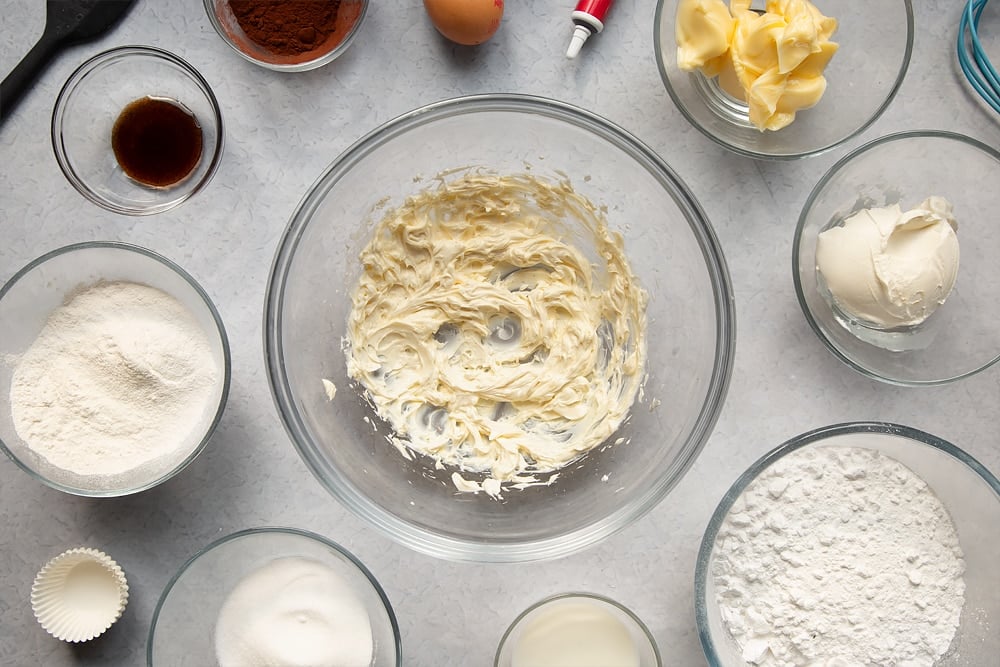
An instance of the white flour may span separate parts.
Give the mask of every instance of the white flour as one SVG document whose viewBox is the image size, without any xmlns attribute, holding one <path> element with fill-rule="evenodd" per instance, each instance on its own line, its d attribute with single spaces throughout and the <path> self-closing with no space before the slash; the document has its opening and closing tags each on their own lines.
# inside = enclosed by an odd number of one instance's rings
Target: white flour
<svg viewBox="0 0 1000 667">
<path fill-rule="evenodd" d="M 98 283 L 78 293 L 51 314 L 39 336 L 18 360 L 13 374 L 10 397 L 14 427 L 27 446 L 57 468 L 115 486 L 146 482 L 150 472 L 167 472 L 195 448 L 216 407 L 212 400 L 220 374 L 204 331 L 180 302 L 161 291 L 138 283 Z"/>
<path fill-rule="evenodd" d="M 846 447 L 821 447 L 796 450 L 761 474 L 736 501 L 717 538 L 712 568 L 717 598 L 724 621 L 749 664 L 771 666 L 860 667 L 867 666 L 930 667 L 949 647 L 959 622 L 964 599 L 963 558 L 954 525 L 940 501 L 923 481 L 899 462 L 871 450 Z"/>
</svg>

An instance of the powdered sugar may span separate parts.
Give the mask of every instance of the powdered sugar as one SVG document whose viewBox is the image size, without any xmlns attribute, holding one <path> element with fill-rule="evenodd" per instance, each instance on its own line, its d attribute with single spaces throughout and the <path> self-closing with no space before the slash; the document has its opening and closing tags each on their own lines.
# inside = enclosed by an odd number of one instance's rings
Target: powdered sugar
<svg viewBox="0 0 1000 667">
<path fill-rule="evenodd" d="M 139 485 L 175 466 L 196 447 L 214 413 L 213 395 L 217 392 L 220 373 L 203 329 L 180 302 L 160 290 L 137 283 L 99 283 L 79 292 L 52 313 L 38 337 L 17 362 L 11 385 L 11 414 L 16 431 L 29 448 L 57 468 L 93 480 L 97 488 Z"/>
<path fill-rule="evenodd" d="M 768 468 L 739 496 L 719 532 L 714 551 L 712 574 L 722 618 L 749 664 L 771 667 L 813 666 L 842 667 L 868 666 L 931 667 L 948 649 L 958 625 L 964 600 L 964 561 L 954 525 L 940 501 L 922 480 L 900 463 L 873 450 L 845 447 L 809 447 L 794 451 Z"/>
</svg>

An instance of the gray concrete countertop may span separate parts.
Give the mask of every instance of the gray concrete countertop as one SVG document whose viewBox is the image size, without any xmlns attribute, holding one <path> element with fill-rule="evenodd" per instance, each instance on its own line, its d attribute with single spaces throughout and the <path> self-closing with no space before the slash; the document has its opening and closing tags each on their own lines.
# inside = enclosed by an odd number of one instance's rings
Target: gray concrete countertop
<svg viewBox="0 0 1000 667">
<path fill-rule="evenodd" d="M 915 0 L 916 35 L 912 61 L 900 92 L 883 116 L 859 137 L 819 157 L 777 164 L 738 157 L 717 146 L 689 125 L 673 105 L 659 77 L 653 54 L 654 0 L 617 3 L 603 33 L 590 40 L 577 60 L 565 59 L 573 2 L 509 1 L 499 34 L 480 48 L 459 48 L 438 37 L 419 2 L 373 2 L 359 38 L 343 57 L 322 69 L 302 74 L 278 74 L 243 61 L 218 39 L 198 1 L 141 0 L 122 24 L 102 40 L 69 49 L 57 57 L 0 132 L 0 281 L 5 281 L 34 257 L 64 244 L 89 240 L 121 240 L 149 247 L 173 259 L 200 281 L 217 305 L 229 331 L 233 356 L 232 391 L 222 422 L 205 452 L 179 476 L 152 490 L 127 498 L 99 500 L 68 496 L 36 482 L 5 457 L 0 460 L 0 665 L 142 665 L 150 620 L 163 586 L 189 556 L 217 537 L 248 527 L 285 524 L 323 533 L 355 553 L 380 578 L 399 619 L 406 666 L 488 666 L 504 629 L 521 610 L 544 595 L 574 589 L 606 594 L 629 606 L 649 625 L 668 666 L 704 665 L 693 613 L 693 575 L 699 540 L 717 502 L 743 469 L 769 449 L 804 431 L 840 421 L 883 420 L 905 424 L 950 440 L 1000 474 L 1000 443 L 996 423 L 1000 394 L 1000 366 L 944 388 L 906 389 L 868 380 L 835 359 L 810 330 L 795 299 L 791 275 L 791 236 L 800 210 L 813 184 L 846 150 L 893 131 L 923 128 L 954 130 L 1000 146 L 999 118 L 970 91 L 957 66 L 954 50 L 960 7 L 958 0 Z M 691 188 L 716 228 L 732 274 L 738 319 L 736 365 L 725 408 L 703 452 L 681 483 L 646 517 L 594 547 L 555 561 L 515 565 L 479 565 L 436 560 L 401 547 L 363 523 L 329 496 L 301 462 L 279 421 L 265 378 L 261 330 L 265 285 L 275 246 L 298 200 L 338 153 L 376 126 L 419 105 L 458 95 L 481 92 L 519 92 L 554 97 L 596 112 L 633 133 L 662 155 Z M 72 70 L 95 52 L 123 44 L 153 44 L 179 54 L 201 71 L 219 97 L 227 125 L 225 155 L 213 182 L 193 200 L 167 213 L 145 218 L 117 216 L 93 206 L 72 189 L 56 165 L 48 136 L 53 99 Z M 48 637 L 31 616 L 30 582 L 45 560 L 78 544 L 100 548 L 119 560 L 130 578 L 131 598 L 124 616 L 105 637 L 74 648 Z M 6 0 L 0 26 L 0 74 L 5 76 L 41 34 L 45 5 L 35 0 Z M 1000 12 L 990 7 L 990 26 L 1000 37 Z"/>
</svg>

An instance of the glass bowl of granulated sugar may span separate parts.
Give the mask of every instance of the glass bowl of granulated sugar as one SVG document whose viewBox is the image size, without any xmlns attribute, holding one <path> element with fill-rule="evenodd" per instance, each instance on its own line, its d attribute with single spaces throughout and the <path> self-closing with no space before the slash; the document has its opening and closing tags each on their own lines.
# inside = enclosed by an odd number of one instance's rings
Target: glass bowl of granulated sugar
<svg viewBox="0 0 1000 667">
<path fill-rule="evenodd" d="M 711 519 L 699 551 L 695 579 L 696 621 L 708 665 L 728 667 L 744 665 L 921 665 L 943 667 L 993 664 L 1000 653 L 1000 599 L 997 595 L 996 555 L 1000 542 L 1000 480 L 961 449 L 934 436 L 897 424 L 864 422 L 833 425 L 808 432 L 781 445 L 753 464 L 726 493 Z"/>
<path fill-rule="evenodd" d="M 374 575 L 353 554 L 321 535 L 295 528 L 267 527 L 240 531 L 213 542 L 187 561 L 164 589 L 154 613 L 147 643 L 147 665 L 154 667 L 196 666 L 243 667 L 250 665 L 313 665 L 347 667 L 398 667 L 402 664 L 399 628 L 389 600 Z"/>
<path fill-rule="evenodd" d="M 37 258 L 18 272 L 0 290 L 0 442 L 0 447 L 25 471 L 53 488 L 80 496 L 120 496 L 148 489 L 177 474 L 203 451 L 224 410 L 230 380 L 230 356 L 227 338 L 220 316 L 205 291 L 181 267 L 153 252 L 131 244 L 94 242 L 65 246 Z"/>
</svg>

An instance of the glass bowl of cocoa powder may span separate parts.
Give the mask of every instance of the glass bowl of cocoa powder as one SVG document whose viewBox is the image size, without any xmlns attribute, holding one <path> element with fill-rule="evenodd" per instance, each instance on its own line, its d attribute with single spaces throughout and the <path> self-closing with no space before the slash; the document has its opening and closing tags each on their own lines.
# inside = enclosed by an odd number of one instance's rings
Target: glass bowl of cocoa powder
<svg viewBox="0 0 1000 667">
<path fill-rule="evenodd" d="M 212 25 L 225 42 L 237 53 L 248 61 L 272 70 L 296 72 L 314 69 L 329 63 L 341 55 L 355 39 L 368 9 L 369 0 L 203 0 L 206 12 Z"/>
</svg>

